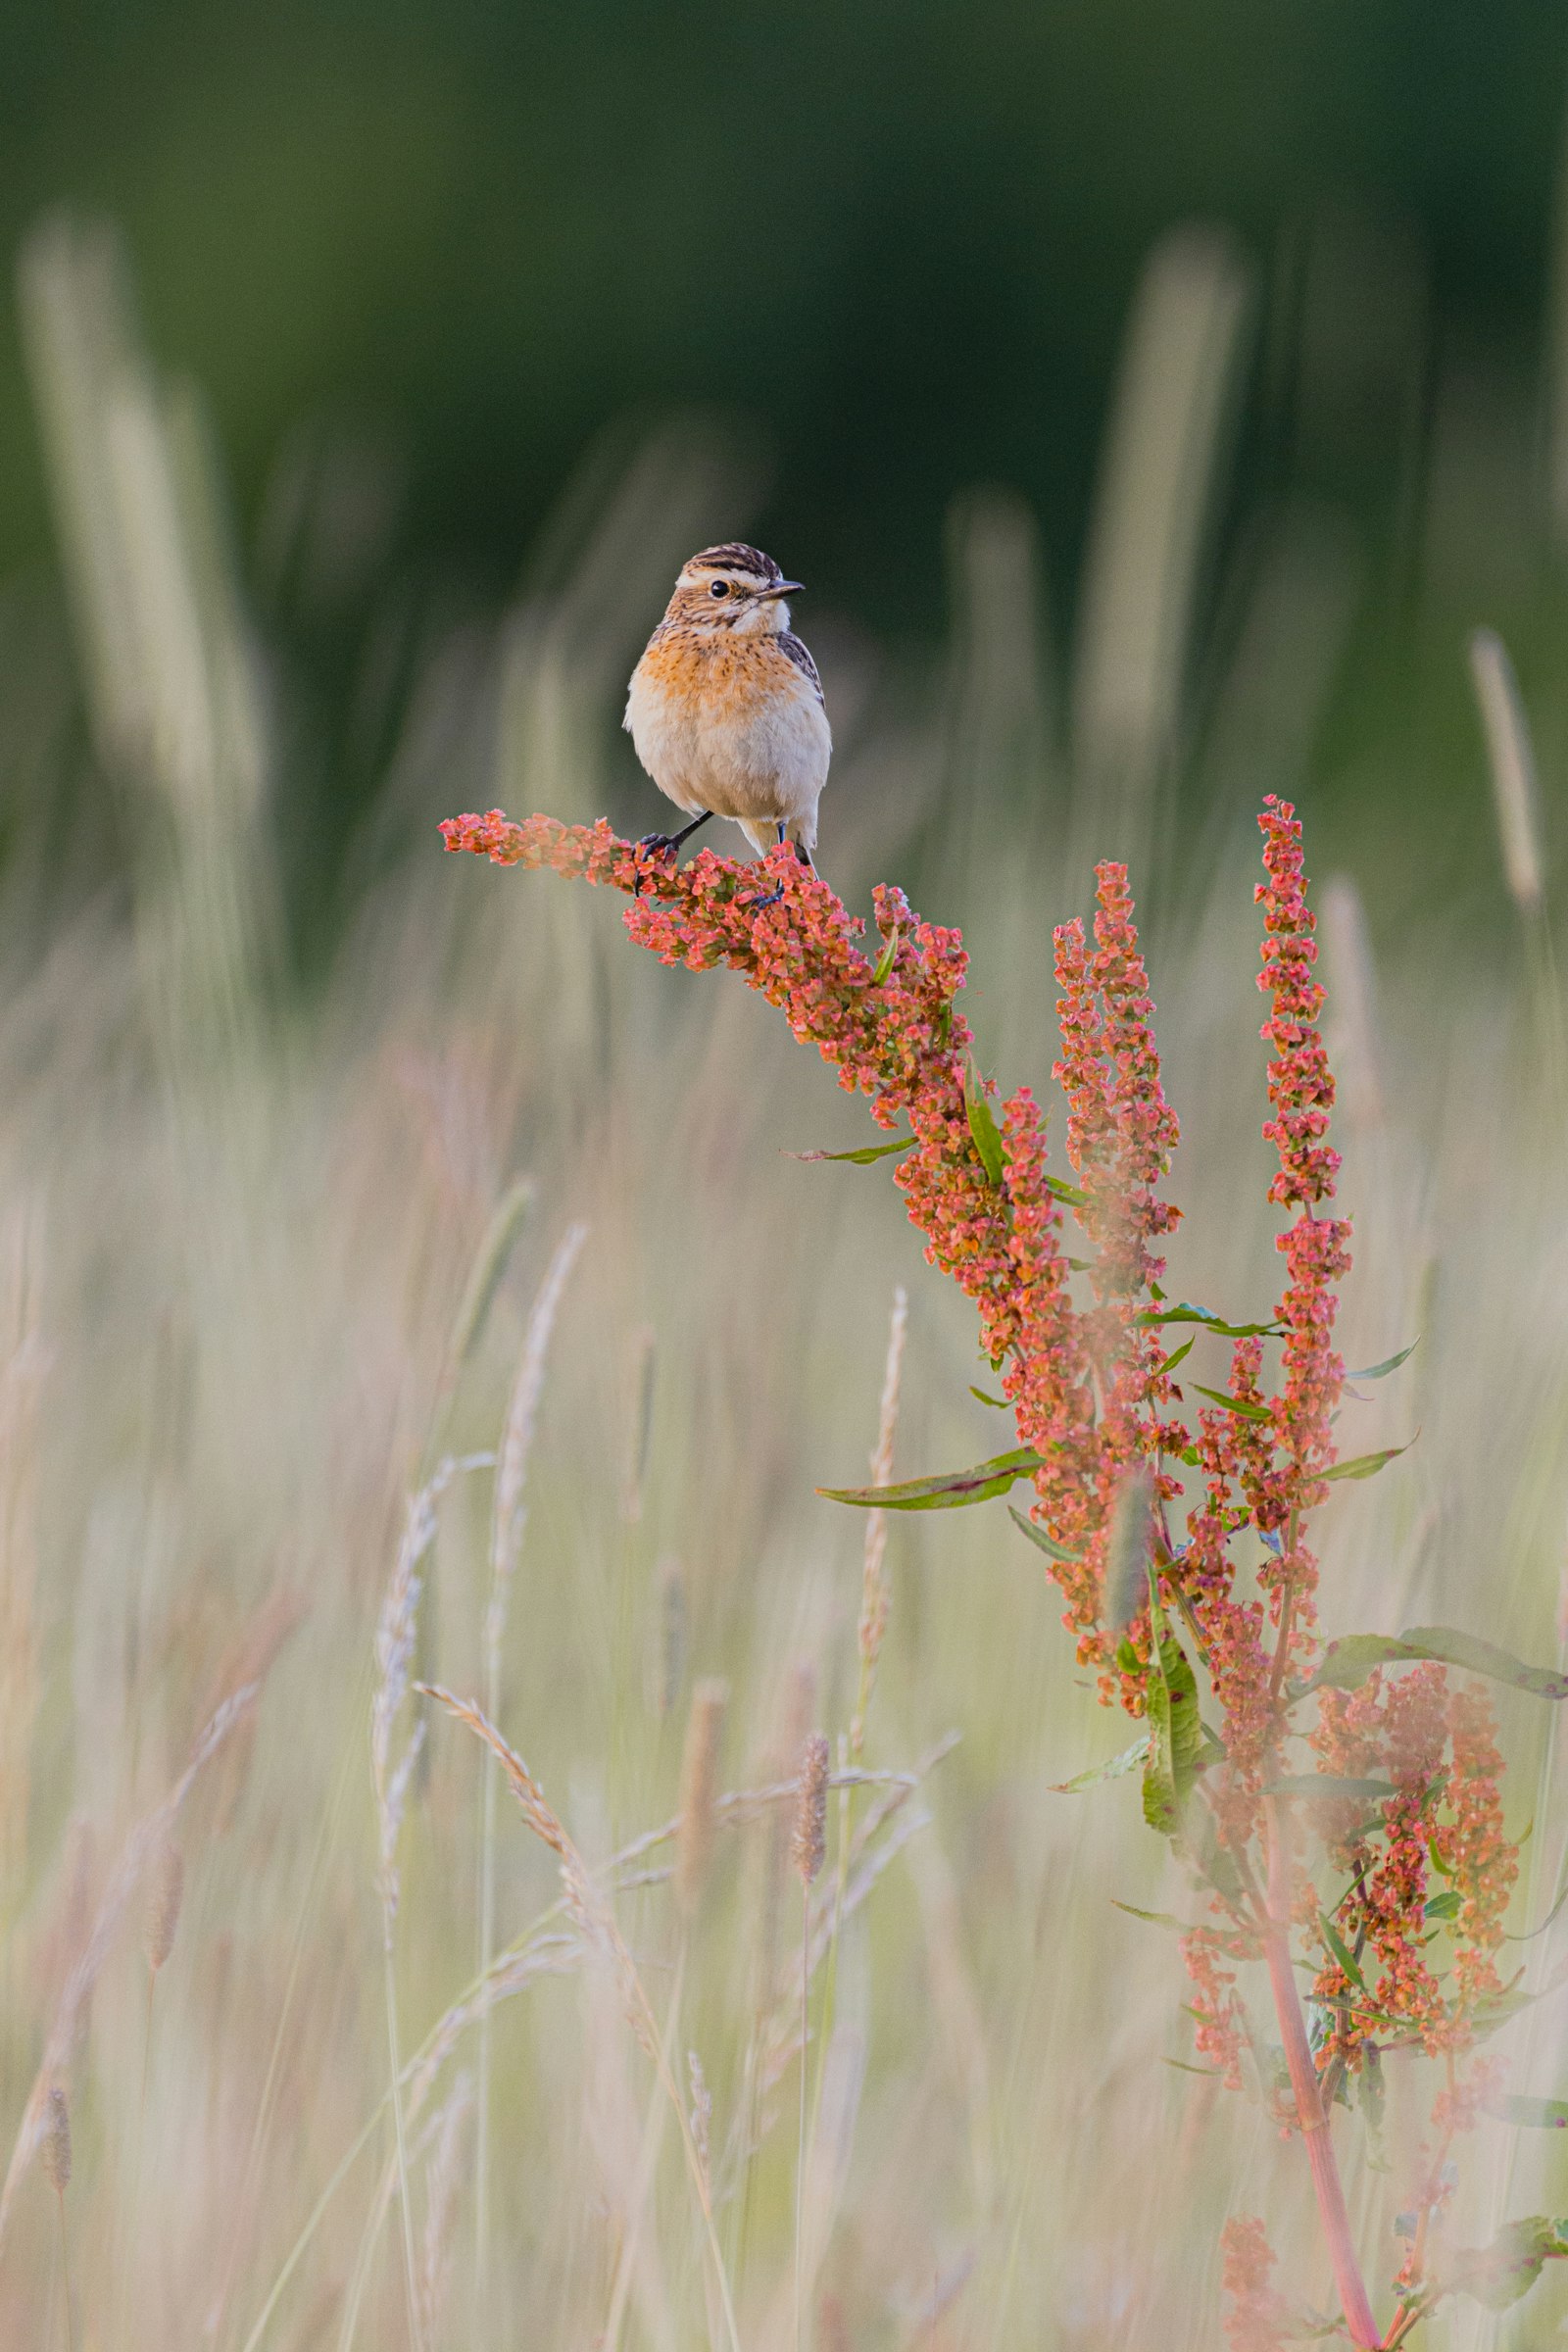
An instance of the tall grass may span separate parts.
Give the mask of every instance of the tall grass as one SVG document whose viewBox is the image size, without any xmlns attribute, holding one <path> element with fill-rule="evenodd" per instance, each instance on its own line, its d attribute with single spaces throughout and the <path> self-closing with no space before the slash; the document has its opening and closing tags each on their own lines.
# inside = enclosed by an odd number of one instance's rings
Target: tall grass
<svg viewBox="0 0 1568 2352">
<path fill-rule="evenodd" d="M 1112 1907 L 1180 1912 L 1186 1892 L 1116 1785 L 1076 1797 L 1053 1791 L 1118 1741 L 1076 1676 L 1035 1559 L 997 1507 L 864 1531 L 812 1494 L 891 1458 L 888 1298 L 908 1295 L 896 1382 L 900 1475 L 977 1459 L 996 1431 L 962 1304 L 929 1286 L 884 1167 L 801 1162 L 790 1152 L 864 1142 L 858 1115 L 745 996 L 624 954 L 612 907 L 440 858 L 435 817 L 499 798 L 570 815 L 635 805 L 614 742 L 616 683 L 680 555 L 748 518 L 734 453 L 684 427 L 588 481 L 512 611 L 421 656 L 331 961 L 312 999 L 288 987 L 276 874 L 304 709 L 252 602 L 195 395 L 159 375 L 102 232 L 52 226 L 24 261 L 28 339 L 70 588 L 72 666 L 46 608 L 0 638 L 0 743 L 13 852 L 0 1002 L 0 2089 L 18 2165 L 0 2238 L 0 2339 L 47 2342 L 59 2215 L 36 2154 L 55 2086 L 71 2103 L 70 2286 L 78 2342 L 262 2348 L 594 2342 L 615 2307 L 622 2343 L 789 2345 L 796 2328 L 819 2347 L 1211 2346 L 1218 2226 L 1235 2203 L 1265 2212 L 1295 2300 L 1328 2302 L 1296 2162 L 1264 2118 L 1192 2074 L 1162 1932 Z M 1248 809 L 1274 763 L 1307 765 L 1352 577 L 1331 524 L 1276 517 L 1233 626 L 1196 644 L 1247 288 L 1225 247 L 1168 255 L 1129 353 L 1186 352 L 1179 449 L 1140 453 L 1159 498 L 1110 482 L 1071 742 L 1019 511 L 990 495 L 955 519 L 955 638 L 938 683 L 896 692 L 828 622 L 812 633 L 841 723 L 823 862 L 853 906 L 886 875 L 976 939 L 972 1013 L 988 1059 L 1050 1088 L 1049 921 L 1082 901 L 1105 757 L 1118 765 L 1114 821 L 1162 846 L 1150 946 L 1170 1092 L 1184 1115 L 1171 1295 L 1264 1309 L 1276 1286 L 1264 1187 Z M 1328 931 L 1331 990 L 1360 1057 L 1341 1130 L 1357 1259 L 1345 1308 L 1351 1364 L 1422 1341 L 1405 1376 L 1347 1404 L 1348 1450 L 1419 1442 L 1322 1514 L 1326 1618 L 1382 1629 L 1444 1618 L 1550 1658 L 1568 1504 L 1568 1309 L 1559 1116 L 1536 1059 L 1540 961 L 1427 887 L 1444 863 L 1416 808 L 1340 828 L 1354 872 Z M 567 1886 L 484 1747 L 434 1711 L 403 1799 L 386 1967 L 368 1742 L 375 1629 L 410 1493 L 528 1432 L 526 1547 L 482 1464 L 432 1498 L 416 1672 L 485 1708 L 570 1838 Z M 805 1921 L 812 2047 L 803 2049 L 793 1885 L 779 1885 L 802 1738 L 847 1741 Z M 729 1689 L 700 1897 L 675 1899 L 683 1733 L 699 1684 Z M 131 1886 L 164 1845 L 177 1792 L 186 1888 L 149 2045 Z M 1561 2149 L 1488 2126 L 1455 2234 L 1485 2232 L 1488 2171 L 1514 2164 L 1514 2211 L 1568 2207 Z M 1347 2192 L 1362 2244 L 1386 2247 L 1417 2159 L 1414 2101 L 1394 2082 L 1385 2175 L 1349 2152 Z M 1562 1865 L 1562 1762 L 1526 1706 L 1505 1719 L 1518 1788 L 1534 1785 L 1537 1917 Z M 540 1290 L 571 1221 L 589 1229 L 541 1379 Z M 1531 2086 L 1568 2090 L 1562 2016 L 1545 2002 L 1531 2025 Z M 1136 613 L 1137 743 L 1117 732 L 1118 612 Z M 1542 901 L 1552 894 L 1551 711 L 1541 737 Z M 1546 2283 L 1518 2341 L 1544 2341 L 1563 2303 Z M 1480 824 L 1490 789 L 1480 730 L 1466 738 Z M 1557 1970 L 1561 1922 L 1530 1949 L 1543 1984 Z"/>
</svg>

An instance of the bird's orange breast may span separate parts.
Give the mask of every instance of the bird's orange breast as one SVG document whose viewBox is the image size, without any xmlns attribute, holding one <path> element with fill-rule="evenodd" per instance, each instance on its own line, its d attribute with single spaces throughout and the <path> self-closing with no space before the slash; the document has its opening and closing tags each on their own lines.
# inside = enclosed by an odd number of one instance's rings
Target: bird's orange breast
<svg viewBox="0 0 1568 2352">
<path fill-rule="evenodd" d="M 793 685 L 793 664 L 762 636 L 717 637 L 673 631 L 654 638 L 638 666 L 643 681 L 673 702 L 691 704 L 711 719 L 731 712 L 738 718 L 754 710 L 759 704 Z"/>
</svg>

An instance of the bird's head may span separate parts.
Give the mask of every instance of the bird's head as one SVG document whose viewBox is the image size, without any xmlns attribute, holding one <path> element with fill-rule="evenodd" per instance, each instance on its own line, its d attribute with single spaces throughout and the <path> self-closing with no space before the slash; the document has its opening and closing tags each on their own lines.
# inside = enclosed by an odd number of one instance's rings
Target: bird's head
<svg viewBox="0 0 1568 2352">
<path fill-rule="evenodd" d="M 707 549 L 691 558 L 680 571 L 665 619 L 712 632 L 769 633 L 786 630 L 790 622 L 786 597 L 800 589 L 801 583 L 785 578 L 779 566 L 760 550 L 742 543 L 728 543 Z"/>
</svg>

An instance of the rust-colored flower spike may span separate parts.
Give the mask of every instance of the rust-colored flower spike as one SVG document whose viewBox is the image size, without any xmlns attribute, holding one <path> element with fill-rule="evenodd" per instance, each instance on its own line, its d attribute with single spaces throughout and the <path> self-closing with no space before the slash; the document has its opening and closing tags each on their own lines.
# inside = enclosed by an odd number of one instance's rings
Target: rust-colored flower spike
<svg viewBox="0 0 1568 2352">
<path fill-rule="evenodd" d="M 1224 2331 L 1232 2352 L 1280 2352 L 1287 2314 L 1283 2301 L 1268 2283 L 1275 2259 L 1267 2243 L 1262 2221 L 1254 2217 L 1239 2216 L 1227 2221 L 1222 2235 L 1224 2289 L 1228 2303 Z"/>
<path fill-rule="evenodd" d="M 687 1721 L 682 1765 L 679 1823 L 674 1883 L 679 1908 L 688 1917 L 696 1911 L 706 1882 L 712 1846 L 719 1745 L 729 1689 L 721 1679 L 704 1679 L 695 1687 Z"/>
<path fill-rule="evenodd" d="M 183 1892 L 183 1860 L 180 1848 L 171 1838 L 159 1850 L 150 1881 L 145 1925 L 145 1944 L 150 1970 L 155 1978 L 170 1958 L 176 1933 Z"/>
<path fill-rule="evenodd" d="M 64 2090 L 57 2083 L 50 2090 L 46 2107 L 41 2149 L 41 2162 L 46 2178 L 61 2197 L 70 2181 L 72 2171 L 72 2141 L 68 2106 Z"/>
<path fill-rule="evenodd" d="M 802 1755 L 798 1786 L 797 1810 L 792 1844 L 792 1860 L 804 1886 L 808 1888 L 820 1872 L 825 1854 L 825 1821 L 830 1743 L 819 1732 L 808 1737 Z"/>
</svg>

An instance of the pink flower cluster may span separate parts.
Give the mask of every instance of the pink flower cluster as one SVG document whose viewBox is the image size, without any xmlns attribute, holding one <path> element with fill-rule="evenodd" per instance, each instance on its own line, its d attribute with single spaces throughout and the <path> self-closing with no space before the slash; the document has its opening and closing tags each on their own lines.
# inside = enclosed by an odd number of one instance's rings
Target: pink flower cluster
<svg viewBox="0 0 1568 2352">
<path fill-rule="evenodd" d="M 1341 1156 L 1324 1143 L 1336 1090 L 1316 1022 L 1325 994 L 1315 975 L 1315 919 L 1305 902 L 1301 826 L 1291 806 L 1269 795 L 1258 822 L 1264 835 L 1265 881 L 1255 887 L 1254 900 L 1263 906 L 1265 934 L 1258 987 L 1273 997 L 1272 1010 L 1260 1033 L 1276 1050 L 1267 1074 L 1274 1116 L 1262 1132 L 1277 1145 L 1282 1168 L 1269 1187 L 1269 1199 L 1277 1202 L 1309 1204 L 1332 1196 Z"/>
<path fill-rule="evenodd" d="M 873 900 L 884 971 L 856 944 L 860 929 L 826 884 L 784 848 L 754 867 L 702 852 L 682 868 L 617 840 L 607 825 L 565 826 L 538 815 L 518 824 L 497 812 L 447 820 L 446 844 L 504 863 L 549 867 L 628 892 L 627 932 L 665 962 L 701 969 L 724 963 L 783 1012 L 793 1032 L 837 1068 L 840 1086 L 866 1095 L 876 1123 L 890 1131 L 906 1116 L 913 1142 L 894 1173 L 930 1262 L 957 1281 L 979 1309 L 983 1346 L 1016 1413 L 1019 1437 L 1042 1454 L 1036 1513 L 1069 1558 L 1058 1574 L 1086 1659 L 1104 1655 L 1098 1619 L 1104 1542 L 1117 1488 L 1132 1457 L 1188 1442 L 1184 1429 L 1141 1425 L 1139 1411 L 1168 1391 L 1157 1337 L 1134 1326 L 1132 1304 L 1119 1288 L 1102 1318 L 1085 1317 L 1072 1305 L 1059 1204 L 1047 1180 L 1043 1121 L 1027 1088 L 1002 1106 L 1003 1184 L 994 1185 L 970 1124 L 972 1037 L 956 1004 L 967 963 L 958 934 L 921 921 L 899 890 L 879 886 Z M 1096 1026 L 1082 1067 L 1106 1103 L 1105 1200 L 1130 1264 L 1152 1271 L 1146 1236 L 1167 1229 L 1175 1214 L 1152 1199 L 1152 1179 L 1176 1133 L 1159 1092 L 1145 975 L 1120 869 L 1104 869 L 1102 927 L 1087 984 Z M 1096 1377 L 1111 1395 L 1104 1426 L 1097 1423 Z M 764 906 L 759 874 L 783 895 Z"/>
<path fill-rule="evenodd" d="M 1504 1837 L 1498 1780 L 1501 1768 L 1490 1703 L 1480 1689 L 1451 1689 L 1445 1667 L 1425 1661 L 1395 1680 L 1377 1671 L 1353 1693 L 1325 1690 L 1311 1741 L 1324 1772 L 1352 1777 L 1387 1774 L 1396 1791 L 1376 1810 L 1360 1799 L 1335 1806 L 1327 1826 L 1332 1854 L 1352 1880 L 1334 1922 L 1351 1951 L 1359 1944 L 1370 1996 L 1357 1990 L 1329 1946 L 1313 1993 L 1341 2016 L 1334 2048 L 1352 2061 L 1362 2042 L 1378 2037 L 1380 2019 L 1412 2027 L 1429 2053 L 1461 2051 L 1474 2039 L 1476 2007 L 1502 1992 L 1493 1956 L 1502 1938 L 1501 1923 L 1518 1872 L 1518 1849 Z M 1432 1866 L 1459 1900 L 1450 1928 L 1454 1939 L 1451 1999 L 1428 1958 Z"/>
<path fill-rule="evenodd" d="M 1263 2222 L 1259 2218 L 1239 2216 L 1227 2221 L 1222 2233 L 1223 2285 L 1229 2306 L 1225 2320 L 1225 2334 L 1231 2352 L 1282 2352 L 1288 2312 L 1279 2294 L 1268 2284 L 1276 2260 L 1268 2245 Z"/>
<path fill-rule="evenodd" d="M 1272 797 L 1263 809 L 1263 958 L 1274 1202 L 1298 1213 L 1277 1242 L 1287 1269 L 1272 1335 L 1282 1343 L 1279 1388 L 1267 1385 L 1261 1337 L 1235 1340 L 1224 1401 L 1204 1403 L 1191 1432 L 1165 1335 L 1161 1244 L 1181 1214 L 1160 1193 L 1180 1132 L 1163 1091 L 1150 991 L 1123 865 L 1100 865 L 1093 941 L 1076 921 L 1055 935 L 1067 1152 L 1077 1190 L 1051 1178 L 1042 1109 L 1023 1088 L 992 1113 L 957 1002 L 967 963 L 959 934 L 922 921 L 896 888 L 875 891 L 876 960 L 858 944 L 863 927 L 787 847 L 752 867 L 702 851 L 683 868 L 594 827 L 466 814 L 443 825 L 448 848 L 586 878 L 628 894 L 627 932 L 666 964 L 736 970 L 866 1101 L 880 1128 L 909 1127 L 894 1176 L 930 1260 L 975 1302 L 983 1346 L 1037 1466 L 1032 1517 L 1047 1541 L 1081 1662 L 1098 1668 L 1101 1693 L 1141 1717 L 1163 1689 L 1147 1601 L 1123 1624 L 1106 1623 L 1106 1561 L 1119 1498 L 1147 1464 L 1152 1510 L 1148 1552 L 1167 1618 L 1207 1679 L 1219 1724 L 1200 1734 L 1199 1782 L 1178 1835 L 1210 1888 L 1210 1919 L 1184 1935 L 1200 2051 L 1240 2082 L 1246 2038 L 1236 1970 L 1267 1946 L 1273 1975 L 1281 1924 L 1261 1886 L 1289 1846 L 1289 1812 L 1263 1791 L 1280 1772 L 1300 1672 L 1314 1653 L 1317 1563 L 1304 1539 L 1309 1515 L 1327 1496 L 1344 1365 L 1333 1345 L 1338 1287 L 1349 1266 L 1349 1224 L 1323 1214 L 1341 1163 L 1326 1139 L 1335 1091 L 1318 1023 L 1323 1002 L 1296 811 Z M 1504 1835 L 1492 1718 L 1486 1699 L 1426 1662 L 1352 1690 L 1323 1690 L 1312 1742 L 1321 1774 L 1389 1780 L 1387 1798 L 1349 1797 L 1311 1809 L 1349 1889 L 1334 1897 L 1333 1937 L 1324 1933 L 1309 1874 L 1294 1874 L 1290 1924 L 1322 1953 L 1314 1993 L 1335 2021 L 1317 2061 L 1339 2081 L 1392 2035 L 1454 2059 L 1502 1988 L 1494 1962 L 1519 1858 Z M 1261 2225 L 1245 2219 L 1226 2229 L 1227 2332 L 1235 2352 L 1277 2352 L 1284 2321 Z M 1095 1250 L 1083 1298 L 1062 1243 L 1063 1196 Z M 1237 1560 L 1237 1537 L 1250 1528 L 1266 1552 L 1255 1574 Z M 1450 1976 L 1431 1954 L 1442 1935 L 1453 1938 Z M 1269 1804 L 1267 1866 L 1257 1849 Z"/>
<path fill-rule="evenodd" d="M 1163 1095 L 1159 1059 L 1152 1026 L 1152 1004 L 1124 865 L 1105 861 L 1097 868 L 1098 899 L 1094 955 L 1089 956 L 1081 921 L 1061 925 L 1055 935 L 1058 1014 L 1064 1050 L 1053 1072 L 1068 1098 L 1067 1153 L 1090 1199 L 1079 1219 L 1100 1250 L 1092 1279 L 1098 1298 L 1129 1297 L 1146 1291 L 1166 1270 L 1150 1242 L 1174 1228 L 1182 1212 L 1156 1195 L 1179 1140 L 1179 1123 Z"/>
</svg>

